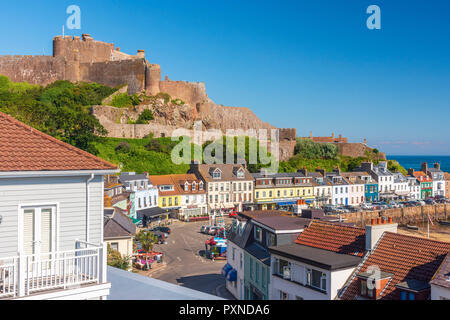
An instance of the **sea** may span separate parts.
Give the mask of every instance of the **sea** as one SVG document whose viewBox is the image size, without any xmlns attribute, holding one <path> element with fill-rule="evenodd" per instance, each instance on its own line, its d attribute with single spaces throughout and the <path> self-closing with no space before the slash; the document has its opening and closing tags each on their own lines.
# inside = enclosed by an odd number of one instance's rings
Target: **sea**
<svg viewBox="0 0 450 320">
<path fill-rule="evenodd" d="M 422 155 L 424 156 L 417 155 L 413 156 L 405 155 L 387 155 L 387 159 L 391 160 L 395 160 L 408 171 L 408 168 L 412 168 L 416 170 L 420 170 L 423 162 L 428 162 L 428 167 L 432 167 L 435 163 L 439 163 L 442 171 L 450 173 L 450 156 L 442 156 Z"/>
</svg>

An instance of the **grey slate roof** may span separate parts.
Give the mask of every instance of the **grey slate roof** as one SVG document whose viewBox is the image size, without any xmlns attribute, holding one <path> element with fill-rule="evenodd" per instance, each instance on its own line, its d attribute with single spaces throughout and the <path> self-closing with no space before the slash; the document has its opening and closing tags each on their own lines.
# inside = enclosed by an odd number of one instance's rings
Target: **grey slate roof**
<svg viewBox="0 0 450 320">
<path fill-rule="evenodd" d="M 245 249 L 247 253 L 248 253 L 265 264 L 269 266 L 270 266 L 270 254 L 268 250 L 267 250 L 256 242 L 253 242 L 253 243 L 246 247 Z"/>
<path fill-rule="evenodd" d="M 285 231 L 303 229 L 309 225 L 312 219 L 287 216 L 275 216 L 269 217 L 265 217 L 257 217 L 253 218 L 253 222 L 254 221 L 276 231 Z"/>
<path fill-rule="evenodd" d="M 335 270 L 344 269 L 357 266 L 361 261 L 361 257 L 344 254 L 340 254 L 335 252 L 298 244 L 297 243 L 285 245 L 268 247 L 270 252 L 279 255 L 298 261 L 321 268 L 328 270 Z"/>
<path fill-rule="evenodd" d="M 119 177 L 119 181 L 122 183 L 130 181 L 141 180 L 148 180 L 147 175 L 145 174 L 134 174 L 130 172 L 121 172 L 120 176 Z"/>
<path fill-rule="evenodd" d="M 136 227 L 132 220 L 123 214 L 116 211 L 113 215 L 109 217 L 105 215 L 104 218 L 104 239 L 108 239 L 130 237 L 134 237 L 136 234 Z"/>
</svg>

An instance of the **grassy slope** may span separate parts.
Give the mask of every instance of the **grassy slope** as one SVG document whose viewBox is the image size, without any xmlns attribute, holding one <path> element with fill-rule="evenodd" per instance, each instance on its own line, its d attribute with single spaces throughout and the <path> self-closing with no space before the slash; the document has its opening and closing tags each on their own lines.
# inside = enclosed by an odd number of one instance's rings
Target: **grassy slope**
<svg viewBox="0 0 450 320">
<path fill-rule="evenodd" d="M 176 165 L 171 160 L 170 154 L 159 152 L 146 150 L 145 146 L 148 142 L 148 139 L 131 139 L 109 138 L 101 138 L 100 141 L 94 144 L 98 151 L 100 157 L 117 165 L 122 165 L 122 171 L 132 171 L 140 173 L 145 172 L 152 174 L 186 173 L 189 168 L 189 165 Z M 115 149 L 119 143 L 126 141 L 130 146 L 130 151 L 127 153 L 118 153 Z M 159 138 L 158 140 L 162 144 L 170 143 L 170 138 Z"/>
</svg>

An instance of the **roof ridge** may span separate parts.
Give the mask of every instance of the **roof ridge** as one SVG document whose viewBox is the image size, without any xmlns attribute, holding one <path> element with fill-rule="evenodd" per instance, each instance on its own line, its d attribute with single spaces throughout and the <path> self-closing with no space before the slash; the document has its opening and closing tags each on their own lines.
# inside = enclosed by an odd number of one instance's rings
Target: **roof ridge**
<svg viewBox="0 0 450 320">
<path fill-rule="evenodd" d="M 0 117 L 2 117 L 6 120 L 10 122 L 14 125 L 21 127 L 26 130 L 28 130 L 33 134 L 37 135 L 52 142 L 56 143 L 65 148 L 69 150 L 88 157 L 95 161 L 99 163 L 105 164 L 114 168 L 117 169 L 117 166 L 105 160 L 78 148 L 49 135 L 26 124 L 16 119 L 10 115 L 0 111 Z"/>
<path fill-rule="evenodd" d="M 317 219 L 313 220 L 312 224 L 319 224 L 328 225 L 336 227 L 340 227 L 351 228 L 360 230 L 364 230 L 365 232 L 365 228 L 360 227 L 356 226 L 345 225 L 341 224 L 336 224 L 335 222 L 331 222 L 320 220 L 315 220 Z"/>
<path fill-rule="evenodd" d="M 430 242 L 436 243 L 437 244 L 450 245 L 450 242 L 442 241 L 431 239 L 421 237 L 417 236 L 409 235 L 400 233 L 396 233 L 388 231 L 383 232 L 386 234 L 394 235 L 392 236 L 403 238 L 410 238 L 424 240 Z"/>
<path fill-rule="evenodd" d="M 352 273 L 351 275 L 344 285 L 344 288 L 340 295 L 341 299 L 344 295 L 349 286 L 352 284 L 353 280 L 356 276 L 356 275 L 378 246 L 384 237 L 387 232 L 384 232 L 375 244 L 374 248 L 369 250 L 365 250 L 366 252 L 363 258 L 360 263 L 355 269 Z M 381 298 L 381 293 L 380 296 Z"/>
</svg>

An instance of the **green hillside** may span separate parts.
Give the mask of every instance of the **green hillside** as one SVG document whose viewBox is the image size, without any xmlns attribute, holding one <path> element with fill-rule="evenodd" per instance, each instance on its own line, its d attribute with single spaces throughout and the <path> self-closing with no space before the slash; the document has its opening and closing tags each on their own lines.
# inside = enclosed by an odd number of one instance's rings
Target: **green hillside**
<svg viewBox="0 0 450 320">
<path fill-rule="evenodd" d="M 0 110 L 37 129 L 72 145 L 96 155 L 121 167 L 123 171 L 148 172 L 152 174 L 185 173 L 188 169 L 188 164 L 174 164 L 171 159 L 171 153 L 177 142 L 173 142 L 170 138 L 161 138 L 155 139 L 150 136 L 143 139 L 118 139 L 105 137 L 107 132 L 91 112 L 91 106 L 101 104 L 104 99 L 119 89 L 113 88 L 94 83 L 72 83 L 68 81 L 57 81 L 45 87 L 23 83 L 14 83 L 4 76 L 0 76 Z M 370 155 L 365 158 L 357 158 L 341 157 L 337 155 L 337 148 L 330 144 L 319 144 L 299 139 L 295 148 L 295 156 L 288 161 L 280 163 L 280 172 L 293 172 L 304 167 L 311 171 L 318 167 L 330 170 L 338 166 L 344 171 L 352 170 L 363 161 L 371 160 L 378 162 Z M 140 101 L 137 95 L 130 96 L 126 94 L 122 94 L 115 97 L 114 104 L 124 107 L 131 107 Z M 236 163 L 237 159 L 237 138 L 234 139 L 234 149 L 228 150 L 224 147 L 225 139 L 214 142 L 206 142 L 202 148 L 210 145 L 220 147 L 223 151 L 223 159 L 226 159 L 226 153 L 232 154 Z M 258 157 L 258 163 L 248 165 L 250 172 L 258 172 L 263 165 L 263 159 Z M 136 123 L 145 123 L 153 118 L 152 114 L 143 113 Z M 406 174 L 406 170 L 394 161 L 389 161 L 389 169 L 396 169 Z M 246 137 L 245 142 L 245 160 L 249 163 L 249 152 L 250 138 Z M 161 96 L 167 100 L 172 99 L 162 92 Z M 266 149 L 261 148 L 261 154 L 267 154 Z M 194 147 L 191 143 L 191 153 L 193 158 Z M 260 147 L 257 141 L 258 151 Z"/>
</svg>

